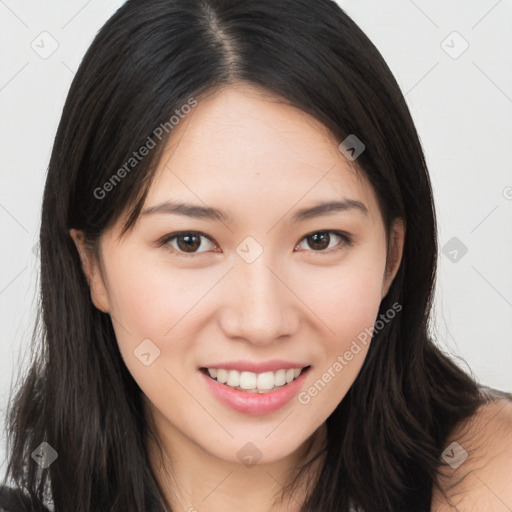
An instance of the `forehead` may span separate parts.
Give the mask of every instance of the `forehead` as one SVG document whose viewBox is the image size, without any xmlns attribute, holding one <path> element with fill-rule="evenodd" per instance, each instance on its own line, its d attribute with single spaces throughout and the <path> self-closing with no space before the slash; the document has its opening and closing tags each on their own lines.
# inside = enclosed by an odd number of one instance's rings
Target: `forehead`
<svg viewBox="0 0 512 512">
<path fill-rule="evenodd" d="M 338 149 L 339 141 L 315 118 L 259 88 L 245 85 L 225 86 L 197 101 L 198 105 L 173 128 L 166 148 L 160 161 L 146 200 L 146 206 L 172 199 L 186 201 L 194 200 L 205 204 L 218 206 L 231 211 L 231 206 L 239 212 L 254 213 L 249 207 L 274 209 L 273 213 L 291 208 L 295 203 L 298 207 L 324 200 L 349 199 L 363 201 L 372 215 L 380 215 L 373 189 L 363 174 L 346 159 Z"/>
</svg>

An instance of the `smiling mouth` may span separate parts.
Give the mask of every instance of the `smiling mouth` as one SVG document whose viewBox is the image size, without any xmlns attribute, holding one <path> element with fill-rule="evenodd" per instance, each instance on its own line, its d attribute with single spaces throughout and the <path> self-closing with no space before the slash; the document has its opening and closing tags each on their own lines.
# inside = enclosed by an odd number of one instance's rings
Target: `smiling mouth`
<svg viewBox="0 0 512 512">
<path fill-rule="evenodd" d="M 303 368 L 290 369 L 286 370 L 282 369 L 275 372 L 266 372 L 259 374 L 251 372 L 210 368 L 201 367 L 200 371 L 213 380 L 229 388 L 251 393 L 269 393 L 282 388 L 296 379 L 311 368 L 311 364 Z"/>
</svg>

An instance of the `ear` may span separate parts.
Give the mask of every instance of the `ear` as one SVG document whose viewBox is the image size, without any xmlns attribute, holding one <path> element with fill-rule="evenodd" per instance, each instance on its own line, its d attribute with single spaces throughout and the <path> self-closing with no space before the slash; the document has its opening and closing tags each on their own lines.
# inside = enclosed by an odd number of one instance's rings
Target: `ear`
<svg viewBox="0 0 512 512">
<path fill-rule="evenodd" d="M 393 223 L 390 232 L 390 237 L 388 243 L 388 250 L 385 273 L 383 281 L 382 292 L 382 299 L 386 296 L 393 281 L 398 271 L 401 262 L 406 229 L 405 222 L 402 218 L 398 218 Z"/>
<path fill-rule="evenodd" d="M 87 246 L 83 232 L 75 229 L 70 229 L 69 233 L 74 242 L 80 257 L 82 268 L 90 288 L 91 295 L 91 299 L 96 308 L 106 313 L 110 311 L 110 302 L 98 259 L 97 255 L 93 253 L 92 249 Z"/>
</svg>

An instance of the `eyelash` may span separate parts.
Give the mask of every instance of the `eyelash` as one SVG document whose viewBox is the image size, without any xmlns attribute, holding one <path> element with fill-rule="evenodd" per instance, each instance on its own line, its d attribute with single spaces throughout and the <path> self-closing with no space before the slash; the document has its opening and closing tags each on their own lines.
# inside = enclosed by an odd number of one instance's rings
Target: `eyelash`
<svg viewBox="0 0 512 512">
<path fill-rule="evenodd" d="M 187 253 L 178 249 L 172 248 L 169 244 L 170 241 L 181 236 L 188 235 L 194 235 L 204 237 L 211 241 L 210 237 L 199 231 L 182 231 L 169 234 L 160 239 L 158 243 L 158 247 L 164 247 L 165 249 L 178 256 L 191 257 L 208 251 L 204 251 L 192 253 Z M 352 237 L 343 232 L 335 230 L 318 230 L 305 235 L 296 245 L 299 245 L 302 241 L 310 236 L 317 234 L 333 234 L 341 238 L 344 242 L 333 249 L 327 250 L 312 250 L 312 252 L 324 255 L 336 253 L 347 247 L 350 247 L 353 243 Z"/>
</svg>

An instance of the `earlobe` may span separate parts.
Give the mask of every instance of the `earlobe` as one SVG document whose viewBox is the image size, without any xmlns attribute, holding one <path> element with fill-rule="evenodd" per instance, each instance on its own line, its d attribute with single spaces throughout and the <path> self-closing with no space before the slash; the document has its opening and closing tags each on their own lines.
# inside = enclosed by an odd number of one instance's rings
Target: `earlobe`
<svg viewBox="0 0 512 512">
<path fill-rule="evenodd" d="M 386 296 L 393 281 L 398 271 L 402 259 L 406 228 L 404 219 L 398 218 L 393 223 L 390 235 L 388 254 L 385 273 L 382 290 L 382 299 Z"/>
<path fill-rule="evenodd" d="M 107 292 L 96 255 L 92 254 L 90 249 L 86 245 L 84 233 L 80 230 L 70 229 L 69 233 L 75 245 L 80 258 L 82 268 L 90 289 L 91 295 L 91 299 L 95 307 L 101 311 L 106 313 L 110 310 L 110 306 Z"/>
</svg>

